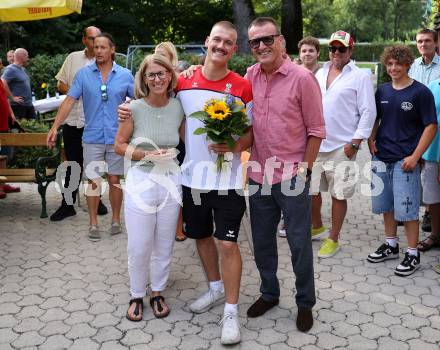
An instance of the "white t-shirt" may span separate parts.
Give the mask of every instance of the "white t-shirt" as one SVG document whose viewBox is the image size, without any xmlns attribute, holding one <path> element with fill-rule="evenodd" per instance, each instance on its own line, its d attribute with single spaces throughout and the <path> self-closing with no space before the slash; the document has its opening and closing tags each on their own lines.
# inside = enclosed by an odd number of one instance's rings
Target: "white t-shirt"
<svg viewBox="0 0 440 350">
<path fill-rule="evenodd" d="M 60 70 L 55 77 L 57 80 L 62 82 L 68 85 L 69 87 L 72 86 L 73 81 L 76 74 L 80 69 L 95 62 L 95 58 L 89 59 L 86 55 L 84 50 L 70 53 L 66 58 Z M 80 128 L 84 127 L 84 113 L 83 109 L 82 98 L 80 98 L 77 102 L 76 100 L 72 110 L 64 123 L 74 127 Z"/>
<path fill-rule="evenodd" d="M 206 190 L 218 190 L 239 189 L 243 188 L 243 176 L 240 158 L 240 154 L 234 154 L 229 166 L 225 167 L 223 171 L 218 172 L 216 166 L 217 154 L 209 151 L 208 146 L 212 141 L 206 139 L 206 134 L 198 135 L 194 135 L 194 131 L 198 128 L 204 126 L 202 122 L 197 119 L 188 116 L 192 113 L 203 110 L 206 101 L 213 98 L 217 99 L 221 99 L 229 94 L 242 101 L 246 106 L 248 118 L 252 120 L 251 112 L 252 108 L 252 92 L 250 83 L 246 80 L 234 72 L 230 72 L 226 77 L 218 81 L 211 81 L 206 79 L 202 74 L 201 69 L 197 69 L 191 79 L 179 78 L 178 85 L 176 89 L 176 96 L 181 102 L 186 117 L 185 132 L 185 150 L 186 154 L 182 167 L 182 185 L 192 188 Z"/>
<path fill-rule="evenodd" d="M 351 61 L 343 67 L 342 73 L 337 76 L 329 87 L 326 87 L 328 74 L 330 67 L 330 62 L 326 62 L 323 67 L 316 73 L 316 77 L 320 86 L 322 95 L 323 111 L 325 121 L 326 133 L 326 139 L 322 140 L 319 152 L 330 152 L 341 147 L 355 139 L 366 139 L 370 136 L 376 117 L 376 109 L 373 85 L 369 75 Z"/>
</svg>

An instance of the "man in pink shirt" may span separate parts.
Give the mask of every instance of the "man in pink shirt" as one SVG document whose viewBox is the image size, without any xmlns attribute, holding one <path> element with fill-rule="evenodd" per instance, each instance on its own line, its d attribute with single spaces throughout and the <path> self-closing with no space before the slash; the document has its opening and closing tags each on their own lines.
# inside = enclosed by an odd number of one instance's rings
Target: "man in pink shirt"
<svg viewBox="0 0 440 350">
<path fill-rule="evenodd" d="M 288 243 L 292 253 L 292 264 L 296 279 L 296 302 L 298 306 L 297 326 L 300 331 L 306 332 L 313 326 L 312 310 L 316 300 L 315 295 L 312 247 L 310 233 L 311 228 L 309 185 L 312 166 L 325 133 L 320 90 L 313 73 L 291 62 L 290 58 L 283 58 L 283 38 L 277 24 L 272 18 L 262 17 L 254 20 L 248 28 L 249 44 L 258 63 L 249 68 L 245 77 L 251 81 L 254 97 L 253 120 L 253 130 L 254 140 L 249 163 L 251 224 L 256 263 L 261 277 L 261 296 L 247 311 L 248 317 L 258 317 L 279 303 L 280 289 L 276 274 L 278 261 L 276 234 L 279 220 L 282 212 L 284 216 Z"/>
</svg>

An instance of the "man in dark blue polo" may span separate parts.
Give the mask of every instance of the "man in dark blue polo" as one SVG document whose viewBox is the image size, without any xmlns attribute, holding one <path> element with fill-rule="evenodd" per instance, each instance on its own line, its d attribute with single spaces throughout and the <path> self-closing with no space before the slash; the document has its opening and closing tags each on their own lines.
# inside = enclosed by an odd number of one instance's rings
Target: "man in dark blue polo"
<svg viewBox="0 0 440 350">
<path fill-rule="evenodd" d="M 122 202 L 122 190 L 119 185 L 120 177 L 123 173 L 123 159 L 114 152 L 113 145 L 118 126 L 117 106 L 125 101 L 126 97 L 134 97 L 133 78 L 130 71 L 118 65 L 113 61 L 115 52 L 115 44 L 113 38 L 108 33 L 102 33 L 95 38 L 94 47 L 96 62 L 79 70 L 65 100 L 60 107 L 53 125 L 48 135 L 48 146 L 52 147 L 55 141 L 57 130 L 67 117 L 73 106 L 75 101 L 82 97 L 85 117 L 85 126 L 83 136 L 84 166 L 86 176 L 89 180 L 89 186 L 86 192 L 90 218 L 89 239 L 93 241 L 100 241 L 100 232 L 98 228 L 97 215 L 102 174 L 106 171 L 109 185 L 109 197 L 112 209 L 112 223 L 110 229 L 110 234 L 117 234 L 121 232 L 120 213 Z"/>
</svg>

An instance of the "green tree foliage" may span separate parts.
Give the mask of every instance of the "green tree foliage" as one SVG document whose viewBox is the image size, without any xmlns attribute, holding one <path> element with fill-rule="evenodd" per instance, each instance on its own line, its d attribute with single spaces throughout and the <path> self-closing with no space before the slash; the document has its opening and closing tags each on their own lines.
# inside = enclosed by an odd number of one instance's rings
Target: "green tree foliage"
<svg viewBox="0 0 440 350">
<path fill-rule="evenodd" d="M 182 43 L 195 42 L 200 43 L 204 41 L 213 23 L 220 20 L 232 20 L 232 9 L 231 0 L 88 0 L 83 2 L 82 14 L 77 14 L 49 20 L 9 23 L 0 24 L 0 30 L 2 34 L 2 47 L 0 51 L 4 52 L 10 48 L 24 47 L 28 49 L 31 55 L 65 53 L 80 49 L 82 47 L 81 40 L 81 30 L 87 26 L 94 25 L 112 34 L 116 42 L 118 52 L 125 52 L 128 44 L 152 44 L 166 40 L 170 40 L 177 44 Z"/>
<path fill-rule="evenodd" d="M 46 90 L 41 88 L 41 83 L 46 83 L 48 87 L 50 95 L 54 96 L 57 89 L 56 84 L 55 76 L 58 72 L 62 65 L 66 57 L 66 54 L 58 54 L 53 56 L 45 55 L 38 55 L 31 59 L 27 68 L 29 76 L 30 76 L 32 89 L 35 93 L 36 99 L 41 99 L 46 97 Z"/>
<path fill-rule="evenodd" d="M 428 0 L 319 0 L 301 0 L 304 31 L 303 35 L 311 35 L 321 38 L 328 38 L 332 32 L 338 29 L 343 29 L 353 34 L 357 41 L 405 40 L 413 39 L 414 35 L 421 26 L 426 23 L 425 15 Z M 282 0 L 253 0 L 256 14 L 272 16 L 280 22 L 281 16 L 281 6 Z M 436 1 L 432 2 L 434 9 Z"/>
<path fill-rule="evenodd" d="M 0 54 L 4 57 L 6 51 L 11 48 L 24 47 L 28 49 L 31 57 L 41 54 L 53 55 L 59 53 L 66 53 L 81 49 L 81 30 L 87 26 L 95 25 L 115 36 L 118 52 L 125 52 L 128 44 L 154 44 L 167 39 L 177 44 L 188 43 L 203 43 L 213 23 L 219 20 L 232 20 L 232 0 L 88 0 L 83 2 L 82 13 L 49 20 L 9 23 L 0 23 Z M 417 30 L 424 24 L 432 24 L 436 9 L 437 0 L 296 0 L 301 2 L 303 19 L 303 35 L 311 35 L 327 39 L 334 30 L 343 29 L 352 33 L 357 41 L 412 40 Z M 281 24 L 282 0 L 251 0 L 256 16 L 272 16 Z M 433 8 L 432 15 L 427 10 Z"/>
<path fill-rule="evenodd" d="M 334 28 L 343 29 L 353 34 L 357 41 L 401 40 L 406 40 L 413 39 L 415 32 L 421 27 L 424 20 L 423 16 L 427 4 L 419 0 L 371 0 L 367 1 L 359 0 L 333 0 L 333 10 L 334 16 L 333 20 Z"/>
<path fill-rule="evenodd" d="M 328 37 L 329 33 L 332 33 L 334 28 L 331 19 L 334 15 L 332 7 L 333 0 L 320 0 L 318 7 L 316 0 L 302 0 L 303 20 L 304 32 L 304 36 L 311 35 L 319 38 L 323 38 Z"/>
</svg>

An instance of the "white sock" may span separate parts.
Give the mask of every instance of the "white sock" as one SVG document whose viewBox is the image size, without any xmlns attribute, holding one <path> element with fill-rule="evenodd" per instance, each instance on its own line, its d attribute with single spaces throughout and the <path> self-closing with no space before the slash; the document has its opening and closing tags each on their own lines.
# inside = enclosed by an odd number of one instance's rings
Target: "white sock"
<svg viewBox="0 0 440 350">
<path fill-rule="evenodd" d="M 237 314 L 238 312 L 238 304 L 233 304 L 225 303 L 224 312 L 225 313 Z"/>
<path fill-rule="evenodd" d="M 397 246 L 397 237 L 386 237 L 386 241 L 388 244 L 390 246 L 394 248 Z"/>
<path fill-rule="evenodd" d="M 418 255 L 418 251 L 417 248 L 412 248 L 408 247 L 407 249 L 407 253 L 408 251 L 409 255 L 416 256 Z"/>
<path fill-rule="evenodd" d="M 224 291 L 224 285 L 222 280 L 217 280 L 219 281 L 210 281 L 209 284 L 209 288 L 214 291 Z"/>
</svg>

